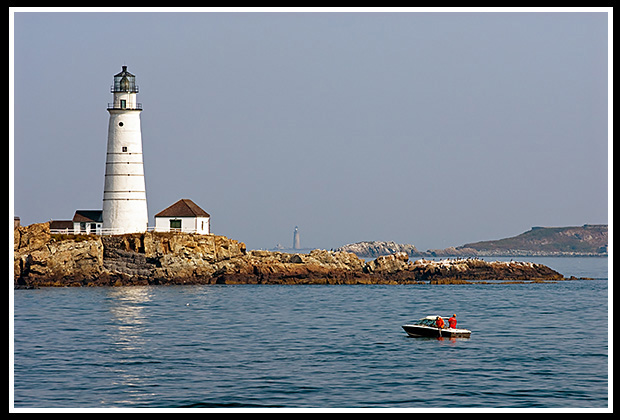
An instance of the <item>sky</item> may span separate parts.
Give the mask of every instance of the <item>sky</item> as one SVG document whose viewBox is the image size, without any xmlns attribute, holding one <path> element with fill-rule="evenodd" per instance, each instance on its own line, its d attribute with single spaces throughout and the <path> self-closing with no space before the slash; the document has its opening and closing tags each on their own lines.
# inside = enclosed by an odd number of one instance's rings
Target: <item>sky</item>
<svg viewBox="0 0 620 420">
<path fill-rule="evenodd" d="M 402 12 L 214 12 L 207 10 L 181 12 L 136 10 L 129 12 L 14 9 L 12 42 L 13 111 L 10 178 L 13 212 L 25 224 L 72 218 L 76 209 L 102 209 L 110 85 L 123 64 L 136 76 L 139 92 L 149 225 L 154 225 L 154 215 L 183 197 L 191 199 L 211 215 L 211 232 L 245 242 L 249 249 L 267 249 L 279 244 L 291 248 L 295 226 L 299 226 L 302 247 L 330 249 L 354 242 L 377 240 L 414 244 L 420 251 L 518 235 L 534 226 L 567 226 L 608 223 L 608 17 L 606 12 L 425 12 L 413 9 Z"/>
</svg>

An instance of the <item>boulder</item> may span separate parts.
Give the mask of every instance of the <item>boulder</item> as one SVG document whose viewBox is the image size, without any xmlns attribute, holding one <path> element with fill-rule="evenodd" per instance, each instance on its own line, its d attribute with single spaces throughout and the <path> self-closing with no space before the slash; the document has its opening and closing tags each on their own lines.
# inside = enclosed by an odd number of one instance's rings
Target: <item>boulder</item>
<svg viewBox="0 0 620 420">
<path fill-rule="evenodd" d="M 403 252 L 397 252 L 397 253 L 385 256 L 381 256 L 366 264 L 364 268 L 365 272 L 372 273 L 384 273 L 391 274 L 408 269 L 408 265 L 409 255 Z"/>
</svg>

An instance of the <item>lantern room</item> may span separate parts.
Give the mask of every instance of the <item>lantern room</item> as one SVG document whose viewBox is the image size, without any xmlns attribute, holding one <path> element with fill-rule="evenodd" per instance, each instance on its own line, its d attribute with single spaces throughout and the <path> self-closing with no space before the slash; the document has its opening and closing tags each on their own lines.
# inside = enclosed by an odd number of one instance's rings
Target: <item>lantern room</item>
<svg viewBox="0 0 620 420">
<path fill-rule="evenodd" d="M 141 110 L 143 106 L 139 103 L 137 103 L 137 94 L 139 90 L 138 86 L 135 83 L 135 76 L 127 71 L 127 65 L 122 65 L 122 71 L 114 76 L 114 83 L 111 87 L 111 91 L 114 95 L 114 102 L 108 104 L 108 110 Z"/>
<path fill-rule="evenodd" d="M 111 92 L 114 93 L 119 92 L 138 93 L 139 89 L 135 82 L 135 76 L 127 71 L 127 65 L 122 65 L 122 71 L 114 76 L 114 84 L 111 88 Z"/>
</svg>

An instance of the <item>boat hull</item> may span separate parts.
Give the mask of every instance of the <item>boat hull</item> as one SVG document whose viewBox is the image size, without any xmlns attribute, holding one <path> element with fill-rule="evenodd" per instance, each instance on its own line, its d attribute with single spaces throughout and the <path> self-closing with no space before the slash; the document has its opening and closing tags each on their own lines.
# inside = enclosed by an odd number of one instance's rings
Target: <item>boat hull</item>
<svg viewBox="0 0 620 420">
<path fill-rule="evenodd" d="M 432 337 L 455 338 L 470 338 L 471 332 L 470 330 L 462 329 L 445 328 L 443 329 L 421 325 L 410 324 L 408 325 L 403 325 L 402 328 L 406 331 L 409 336 L 414 337 Z"/>
</svg>

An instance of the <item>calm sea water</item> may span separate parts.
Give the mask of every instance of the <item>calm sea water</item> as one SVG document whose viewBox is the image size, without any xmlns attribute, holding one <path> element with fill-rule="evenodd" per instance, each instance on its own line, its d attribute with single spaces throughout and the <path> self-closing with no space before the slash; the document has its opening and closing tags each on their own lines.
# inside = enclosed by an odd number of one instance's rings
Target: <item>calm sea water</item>
<svg viewBox="0 0 620 420">
<path fill-rule="evenodd" d="M 596 277 L 602 280 L 560 282 L 556 284 L 363 286 L 169 286 L 105 288 L 50 288 L 14 291 L 14 407 L 382 407 L 421 408 L 440 407 L 608 407 L 607 258 L 555 258 L 545 262 L 565 275 Z M 400 325 L 428 314 L 454 314 L 458 316 L 459 326 L 473 330 L 470 339 L 444 340 L 407 337 Z"/>
</svg>

